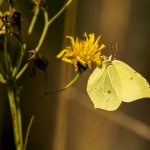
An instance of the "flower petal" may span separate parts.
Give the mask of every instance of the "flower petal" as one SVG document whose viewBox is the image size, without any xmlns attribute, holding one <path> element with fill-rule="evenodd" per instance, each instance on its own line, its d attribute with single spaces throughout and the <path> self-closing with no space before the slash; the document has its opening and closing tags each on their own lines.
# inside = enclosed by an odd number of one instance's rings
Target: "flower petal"
<svg viewBox="0 0 150 150">
<path fill-rule="evenodd" d="M 74 38 L 70 36 L 66 36 L 67 39 L 68 37 L 71 41 L 72 46 L 76 48 L 75 41 L 74 43 Z"/>
<path fill-rule="evenodd" d="M 90 39 L 88 40 L 91 41 L 93 43 L 94 43 L 94 39 L 95 39 L 94 33 L 90 34 L 89 35 Z"/>
<path fill-rule="evenodd" d="M 98 43 L 101 37 L 101 35 L 100 35 L 95 42 L 94 45 L 98 45 Z"/>
<path fill-rule="evenodd" d="M 82 59 L 81 60 L 79 56 L 76 57 L 79 62 L 85 67 L 86 67 L 86 61 L 85 63 Z"/>
<path fill-rule="evenodd" d="M 56 55 L 57 59 L 61 57 L 66 53 L 67 53 L 67 50 L 66 49 L 62 50 L 57 56 Z"/>
<path fill-rule="evenodd" d="M 98 49 L 99 50 L 100 50 L 106 47 L 103 43 Z"/>
<path fill-rule="evenodd" d="M 72 64 L 72 60 L 71 60 L 64 56 L 65 57 L 62 57 L 63 62 L 64 61 Z"/>
<path fill-rule="evenodd" d="M 84 32 L 83 36 L 87 37 L 86 38 L 86 41 L 88 41 L 88 37 L 86 32 Z"/>
<path fill-rule="evenodd" d="M 67 39 L 68 37 L 71 41 L 71 46 L 65 47 L 67 48 L 63 50 L 57 55 L 57 59 L 58 58 L 62 57 L 62 60 L 72 64 L 74 65 L 76 71 L 78 71 L 79 63 L 83 66 L 91 69 L 91 63 L 93 63 L 97 65 L 100 65 L 102 61 L 101 50 L 102 49 L 106 46 L 103 43 L 100 47 L 98 43 L 101 37 L 101 36 L 98 37 L 94 43 L 95 37 L 94 33 L 90 34 L 87 37 L 87 33 L 85 31 L 84 35 L 86 39 L 87 40 L 79 40 L 77 36 L 75 41 L 74 38 L 70 36 L 66 36 Z"/>
</svg>

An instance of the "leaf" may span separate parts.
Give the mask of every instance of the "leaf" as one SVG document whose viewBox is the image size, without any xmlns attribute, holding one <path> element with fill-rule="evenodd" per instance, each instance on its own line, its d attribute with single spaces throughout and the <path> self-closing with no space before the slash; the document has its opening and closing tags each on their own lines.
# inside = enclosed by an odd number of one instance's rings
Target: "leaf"
<svg viewBox="0 0 150 150">
<path fill-rule="evenodd" d="M 143 77 L 129 66 L 126 64 L 118 60 L 110 61 L 111 60 L 106 60 L 102 65 L 102 67 L 97 67 L 91 75 L 88 81 L 87 87 L 87 91 L 89 96 L 94 104 L 94 108 L 99 108 L 110 111 L 115 110 L 119 107 L 122 101 L 127 102 L 129 102 L 148 97 L 150 98 L 150 89 L 149 84 L 144 77 Z"/>
</svg>

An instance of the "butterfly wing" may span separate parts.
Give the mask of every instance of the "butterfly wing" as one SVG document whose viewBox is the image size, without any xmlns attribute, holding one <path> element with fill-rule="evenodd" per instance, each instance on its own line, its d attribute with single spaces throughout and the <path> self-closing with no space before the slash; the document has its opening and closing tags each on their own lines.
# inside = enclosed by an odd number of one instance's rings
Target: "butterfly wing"
<svg viewBox="0 0 150 150">
<path fill-rule="evenodd" d="M 115 67 L 119 75 L 122 87 L 123 96 L 123 100 L 121 101 L 128 102 L 129 102 L 143 98 L 150 97 L 150 88 L 149 84 L 143 76 L 142 76 L 134 70 L 131 67 L 124 63 L 118 60 L 114 60 L 112 63 Z"/>
<path fill-rule="evenodd" d="M 100 108 L 106 110 L 113 111 L 111 110 L 116 110 L 120 105 L 122 101 L 122 89 L 120 80 L 117 71 L 113 65 L 109 65 L 107 68 L 105 65 L 101 68 L 96 68 L 89 78 L 87 86 L 87 91 L 89 96 L 94 104 L 95 109 L 96 108 Z"/>
</svg>

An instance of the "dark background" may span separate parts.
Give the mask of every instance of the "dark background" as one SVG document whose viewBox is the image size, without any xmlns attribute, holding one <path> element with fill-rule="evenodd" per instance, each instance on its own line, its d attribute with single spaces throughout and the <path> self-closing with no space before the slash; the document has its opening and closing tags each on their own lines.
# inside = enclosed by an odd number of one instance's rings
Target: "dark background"
<svg viewBox="0 0 150 150">
<path fill-rule="evenodd" d="M 92 66 L 92 70 L 87 70 L 73 86 L 63 92 L 53 95 L 47 97 L 40 108 L 37 114 L 31 129 L 27 150 L 35 149 L 36 150 L 128 150 L 150 150 L 150 99 L 144 99 L 129 103 L 122 103 L 118 110 L 110 112 L 94 108 L 93 104 L 88 96 L 86 92 L 86 87 L 87 81 L 95 66 Z M 83 34 L 86 30 L 87 33 L 95 33 L 95 37 L 101 36 L 100 44 L 104 43 L 106 46 L 104 53 L 110 48 L 112 44 L 118 43 L 117 59 L 121 60 L 129 65 L 146 78 L 150 83 L 150 73 L 149 69 L 150 59 L 150 44 L 149 40 L 150 30 L 150 1 L 148 0 L 100 0 L 73 0 L 72 4 L 51 24 L 44 42 L 40 50 L 49 60 L 48 75 L 48 90 L 51 91 L 61 88 L 68 84 L 74 77 L 76 73 L 73 66 L 55 58 L 56 56 L 70 41 L 64 37 L 68 35 L 75 37 L 77 35 L 80 39 L 84 39 Z M 30 78 L 31 68 L 29 67 L 20 79 L 18 84 L 23 86 L 21 93 L 21 106 L 23 130 L 24 137 L 31 115 L 38 102 L 38 101 L 44 90 L 44 73 L 38 70 L 35 78 Z M 6 91 L 4 85 L 0 84 L 0 149 L 5 150 L 14 149 L 13 133 L 8 100 Z M 33 13 L 31 12 L 33 5 L 29 0 L 23 1 L 20 9 L 22 17 L 22 36 L 24 41 L 26 37 L 27 32 Z M 42 11 L 41 11 L 32 35 L 28 44 L 27 50 L 35 49 L 43 29 L 44 21 Z M 58 12 L 64 4 L 65 0 L 48 0 L 48 6 L 49 16 L 50 18 Z M 19 50 L 17 42 L 12 42 L 12 50 L 14 51 L 13 58 L 15 60 Z M 0 8 L 3 12 L 8 8 L 5 1 Z M 23 60 L 23 64 L 27 61 L 28 57 L 27 51 Z M 110 56 L 111 50 L 108 54 Z M 0 54 L 2 56 L 2 51 Z"/>
</svg>

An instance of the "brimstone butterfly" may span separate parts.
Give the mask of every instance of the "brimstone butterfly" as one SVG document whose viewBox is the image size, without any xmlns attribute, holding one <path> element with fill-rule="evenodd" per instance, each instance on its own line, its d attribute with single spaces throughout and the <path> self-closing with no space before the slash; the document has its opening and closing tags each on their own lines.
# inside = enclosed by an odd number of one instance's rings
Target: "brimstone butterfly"
<svg viewBox="0 0 150 150">
<path fill-rule="evenodd" d="M 144 77 L 143 77 L 129 66 L 123 62 L 122 62 L 118 60 L 112 60 L 112 56 L 103 61 L 102 66 L 96 68 L 89 78 L 87 86 L 87 91 L 89 96 L 94 104 L 94 108 L 99 108 L 110 111 L 116 110 L 120 105 L 122 101 L 126 102 L 130 102 L 143 98 L 150 98 L 150 88 L 149 84 Z"/>
</svg>

